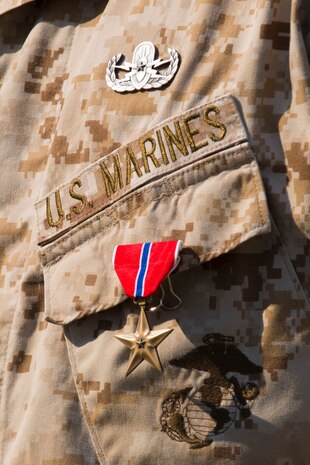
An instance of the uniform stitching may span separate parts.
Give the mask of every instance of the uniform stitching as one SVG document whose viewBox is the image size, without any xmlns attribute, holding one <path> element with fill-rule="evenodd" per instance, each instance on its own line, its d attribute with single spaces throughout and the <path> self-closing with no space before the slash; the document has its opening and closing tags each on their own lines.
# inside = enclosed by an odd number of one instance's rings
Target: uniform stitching
<svg viewBox="0 0 310 465">
<path fill-rule="evenodd" d="M 229 247 L 223 246 L 218 249 L 198 255 L 200 260 L 205 259 L 211 259 L 215 258 L 221 254 L 229 252 L 233 248 L 240 244 L 245 236 L 249 234 L 259 230 L 268 232 L 266 227 L 270 227 L 268 223 L 256 226 L 246 231 L 235 239 L 231 241 Z M 112 300 L 108 302 L 105 306 L 99 305 L 95 308 L 89 312 L 89 307 L 84 307 L 83 317 L 95 314 L 101 311 L 109 308 L 121 302 L 122 301 L 117 300 L 117 302 L 114 297 Z M 53 317 L 52 322 L 59 324 L 66 325 L 77 319 L 82 318 L 76 316 L 70 319 L 65 319 L 63 314 L 61 314 L 61 318 L 57 318 Z M 59 261 L 58 259 L 56 263 Z"/>
<path fill-rule="evenodd" d="M 183 188 L 177 189 L 179 190 L 174 190 L 172 194 L 170 192 L 166 193 L 164 192 L 149 202 L 143 204 L 133 209 L 128 211 L 125 215 L 109 224 L 110 225 L 105 226 L 99 231 L 92 234 L 89 238 L 83 240 L 78 244 L 82 244 L 90 240 L 108 228 L 117 224 L 124 219 L 126 219 L 128 216 L 142 208 L 151 204 L 165 197 L 169 197 L 172 195 L 180 195 L 186 190 L 194 185 L 198 185 L 206 180 L 201 181 L 187 185 Z M 91 226 L 95 221 L 99 221 L 104 215 L 112 218 L 114 212 L 125 203 L 131 202 L 136 198 L 143 195 L 151 190 L 153 186 L 150 186 L 148 189 L 141 192 L 134 193 L 130 199 L 125 199 L 119 204 L 114 206 L 113 211 L 105 214 L 103 213 L 99 216 L 94 219 L 81 227 L 78 231 L 76 230 L 72 231 L 66 238 L 62 239 L 56 244 L 51 246 L 48 250 L 49 252 L 56 248 L 65 242 L 73 236 L 78 232 Z M 75 249 L 79 245 L 76 245 L 65 252 L 60 258 L 64 256 L 71 251 Z M 163 182 L 166 186 L 168 182 L 172 181 L 171 180 L 164 180 Z M 240 150 L 234 154 L 234 156 L 238 155 L 243 150 Z M 173 179 L 181 176 L 181 174 L 177 174 Z M 255 195 L 257 199 L 257 195 L 255 191 Z M 200 167 L 194 167 L 197 169 Z"/>
<path fill-rule="evenodd" d="M 66 343 L 68 350 L 69 358 L 71 354 L 72 370 L 74 374 L 76 388 L 83 402 L 81 402 L 81 407 L 84 412 L 88 424 L 92 434 L 93 434 L 93 439 L 95 443 L 96 452 L 100 452 L 100 456 L 103 460 L 105 464 L 106 463 L 102 448 L 94 425 L 91 420 L 87 406 L 84 394 L 77 380 L 77 376 L 78 374 L 76 361 L 73 348 L 67 336 L 66 339 Z M 64 330 L 65 336 L 67 331 L 70 338 L 72 338 L 69 326 L 66 326 Z"/>
<path fill-rule="evenodd" d="M 99 206 L 91 213 L 85 213 L 79 216 L 74 222 L 72 226 L 65 224 L 64 227 L 60 227 L 58 231 L 49 232 L 43 236 L 46 240 L 53 237 L 55 235 L 60 234 L 68 228 L 73 227 L 78 224 L 85 219 L 90 218 L 98 213 L 102 210 L 112 205 L 119 200 L 120 196 L 112 194 L 110 198 L 106 202 Z M 41 204 L 36 206 L 36 210 L 37 212 L 41 211 L 44 206 L 44 203 L 49 196 L 57 192 L 71 184 L 69 183 L 60 187 L 45 197 L 41 202 Z M 214 156 L 217 151 L 222 151 L 223 149 L 227 144 L 218 144 L 214 150 L 210 152 L 206 152 L 202 157 L 210 157 Z M 142 188 L 141 184 L 134 187 L 134 186 L 127 188 L 125 187 L 121 196 L 128 195 L 136 189 Z M 42 222 L 39 218 L 39 215 L 37 213 L 38 223 L 37 221 L 38 234 L 39 238 L 41 234 L 41 226 Z M 177 171 L 187 167 L 181 164 L 174 169 L 172 169 L 171 174 L 175 171 Z M 151 183 L 158 175 L 155 171 L 151 177 L 146 182 Z M 164 168 L 160 174 L 164 176 L 169 172 L 171 168 Z M 197 161 L 193 160 L 188 164 L 191 165 Z M 80 174 L 75 177 L 82 177 L 82 174 Z M 230 148 L 227 147 L 223 150 L 227 150 Z M 203 150 L 200 151 L 203 153 Z M 109 154 L 108 156 L 113 155 Z"/>
<path fill-rule="evenodd" d="M 210 104 L 219 101 L 228 102 L 234 106 L 235 112 L 229 119 L 229 125 L 237 127 L 233 138 L 231 140 L 225 139 L 221 142 L 217 142 L 216 146 L 212 146 L 211 149 L 207 150 L 205 156 L 210 156 L 220 150 L 226 149 L 231 145 L 241 144 L 246 137 L 239 113 L 238 109 L 232 96 L 225 96 L 189 110 L 162 122 L 145 133 L 144 136 L 152 135 L 157 129 L 163 127 L 165 123 L 177 120 L 177 118 L 184 117 L 188 114 L 192 113 L 195 109 L 200 110 Z M 42 222 L 39 218 L 39 213 L 44 207 L 44 203 L 49 196 L 56 192 L 67 188 L 71 183 L 73 179 L 70 179 L 46 195 L 42 199 L 35 203 L 35 207 L 37 214 L 37 221 L 38 237 L 40 237 L 41 226 Z M 119 154 L 123 150 L 130 144 L 137 143 L 140 139 L 136 139 L 101 158 L 96 162 L 90 165 L 79 173 L 77 177 L 87 178 L 89 172 L 91 172 L 99 166 L 100 162 L 108 157 Z M 99 205 L 92 213 L 88 212 L 76 219 L 73 224 L 77 224 L 81 221 L 94 215 L 106 206 L 118 200 L 118 196 L 116 195 L 108 200 L 105 205 Z M 70 227 L 67 223 L 63 223 L 63 226 L 60 227 L 58 231 L 51 231 L 44 236 L 42 236 L 47 238 L 56 235 Z M 163 167 L 162 174 L 169 172 L 171 168 Z M 135 187 L 130 187 L 127 190 L 128 194 Z M 176 168 L 177 169 L 182 168 L 182 165 Z M 200 149 L 200 153 L 202 153 L 203 149 Z M 155 172 L 153 176 L 157 176 Z M 125 191 L 122 195 L 126 195 Z M 150 181 L 153 180 L 151 176 Z M 43 234 L 45 231 L 43 228 Z"/>
<path fill-rule="evenodd" d="M 121 200 L 113 206 L 110 212 L 103 211 L 95 218 L 83 225 L 75 227 L 65 238 L 61 239 L 55 244 L 47 247 L 46 251 L 50 252 L 65 242 L 77 233 L 89 227 L 104 216 L 111 217 L 116 210 L 123 205 L 132 201 L 138 197 L 148 193 L 154 186 L 153 184 L 146 188 L 142 188 L 143 190 L 138 192 L 134 192 L 129 199 L 127 198 Z M 161 182 L 167 186 L 168 180 L 169 183 L 186 174 L 202 166 L 217 162 L 219 159 L 235 157 L 241 153 L 249 151 L 249 147 L 247 146 L 229 154 L 222 153 L 218 155 L 212 160 L 206 160 L 196 165 L 183 170 L 182 173 L 177 173 L 168 179 L 163 179 Z M 117 224 L 121 219 L 125 218 L 130 214 L 136 212 L 140 208 L 144 207 L 160 199 L 164 193 L 163 192 L 160 196 L 153 199 L 149 202 L 142 205 L 133 210 L 129 210 L 126 214 L 115 223 L 112 224 Z M 173 194 L 177 194 L 183 192 L 188 188 L 205 181 L 203 180 L 198 182 L 190 184 L 186 184 L 185 187 L 173 191 Z M 245 161 L 250 161 L 251 156 Z M 243 159 L 241 167 L 245 162 Z M 231 167 L 234 168 L 238 167 L 238 165 Z M 96 232 L 93 236 L 98 234 Z M 224 170 L 220 171 L 224 173 Z"/>
<path fill-rule="evenodd" d="M 261 221 L 261 224 L 264 224 L 264 218 L 263 213 L 261 209 L 261 206 L 259 198 L 259 192 L 257 184 L 257 175 L 255 172 L 253 164 L 251 164 L 251 168 L 253 179 L 255 193 L 257 200 L 257 209 L 258 209 Z"/>
<path fill-rule="evenodd" d="M 115 225 L 119 223 L 123 220 L 126 220 L 128 216 L 142 208 L 155 202 L 165 197 L 170 198 L 172 194 L 168 193 L 163 193 L 158 197 L 154 199 L 150 202 L 128 212 L 121 218 L 117 220 L 110 223 L 86 239 L 77 244 L 54 259 L 52 259 L 47 263 L 45 265 L 46 267 L 50 267 L 58 262 L 65 256 L 76 248 L 88 242 L 98 236 L 101 236 L 106 230 Z M 242 233 L 240 233 L 242 238 L 246 234 L 257 229 L 262 227 L 266 223 L 262 222 L 259 226 L 251 227 L 247 229 Z M 192 186 L 187 186 L 187 187 L 178 191 L 174 191 L 173 195 L 177 195 L 179 196 L 187 189 Z M 225 247 L 220 247 L 219 249 L 215 249 L 212 253 L 218 253 L 225 249 Z M 258 196 L 255 194 L 256 200 Z M 100 219 L 98 218 L 95 220 L 97 221 Z M 196 184 L 200 184 L 202 181 Z"/>
</svg>

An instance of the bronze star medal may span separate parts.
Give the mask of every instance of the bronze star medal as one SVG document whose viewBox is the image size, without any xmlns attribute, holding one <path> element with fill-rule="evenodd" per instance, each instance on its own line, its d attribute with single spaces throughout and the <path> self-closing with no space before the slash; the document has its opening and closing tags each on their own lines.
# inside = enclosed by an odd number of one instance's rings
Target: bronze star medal
<svg viewBox="0 0 310 465">
<path fill-rule="evenodd" d="M 141 306 L 141 311 L 137 327 L 135 333 L 125 334 L 116 334 L 115 337 L 130 349 L 130 356 L 126 373 L 126 377 L 141 364 L 140 363 L 144 360 L 151 364 L 155 368 L 159 371 L 163 371 L 157 350 L 157 347 L 174 329 L 164 329 L 151 331 L 145 311 L 144 306 Z"/>
<path fill-rule="evenodd" d="M 119 341 L 130 349 L 130 355 L 126 375 L 127 376 L 135 370 L 144 360 L 150 364 L 159 371 L 163 371 L 157 350 L 158 345 L 174 330 L 170 329 L 151 330 L 146 314 L 148 298 L 157 290 L 161 283 L 171 272 L 177 265 L 179 261 L 178 253 L 181 246 L 181 241 L 167 241 L 165 242 L 157 242 L 134 244 L 120 245 L 115 247 L 113 257 L 113 265 L 125 292 L 140 307 L 140 316 L 135 333 L 125 334 L 116 334 L 115 336 Z"/>
</svg>

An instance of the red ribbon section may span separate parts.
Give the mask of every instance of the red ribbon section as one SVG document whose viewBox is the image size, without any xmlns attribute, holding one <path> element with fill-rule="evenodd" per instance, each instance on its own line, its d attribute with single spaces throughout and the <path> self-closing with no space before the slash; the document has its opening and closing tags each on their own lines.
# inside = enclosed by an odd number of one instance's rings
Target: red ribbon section
<svg viewBox="0 0 310 465">
<path fill-rule="evenodd" d="M 113 255 L 113 265 L 125 292 L 128 296 L 134 298 L 143 297 L 147 297 L 156 292 L 161 283 L 173 270 L 177 265 L 179 261 L 179 251 L 182 245 L 182 241 L 178 240 L 176 241 L 154 242 L 150 242 L 135 244 L 119 245 L 115 247 Z"/>
</svg>

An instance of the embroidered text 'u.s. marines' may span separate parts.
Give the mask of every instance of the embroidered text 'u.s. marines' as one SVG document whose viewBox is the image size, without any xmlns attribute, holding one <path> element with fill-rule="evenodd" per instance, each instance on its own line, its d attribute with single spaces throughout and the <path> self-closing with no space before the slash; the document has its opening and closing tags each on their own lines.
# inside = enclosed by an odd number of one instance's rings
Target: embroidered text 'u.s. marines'
<svg viewBox="0 0 310 465">
<path fill-rule="evenodd" d="M 166 175 L 195 161 L 212 155 L 218 151 L 232 146 L 246 140 L 246 134 L 235 101 L 231 96 L 227 95 L 212 102 L 190 109 L 182 114 L 162 122 L 137 139 L 118 149 L 91 165 L 77 176 L 54 191 L 36 204 L 39 230 L 39 243 L 43 243 L 52 237 L 62 233 L 111 204 L 121 197 L 160 176 Z"/>
</svg>

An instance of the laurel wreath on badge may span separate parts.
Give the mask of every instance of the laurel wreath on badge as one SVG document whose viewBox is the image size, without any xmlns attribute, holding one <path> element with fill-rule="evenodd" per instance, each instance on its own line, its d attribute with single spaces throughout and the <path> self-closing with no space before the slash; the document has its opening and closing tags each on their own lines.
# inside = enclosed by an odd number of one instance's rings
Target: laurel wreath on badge
<svg viewBox="0 0 310 465">
<path fill-rule="evenodd" d="M 170 81 L 176 74 L 179 62 L 179 53 L 174 49 L 168 48 L 169 59 L 163 60 L 159 58 L 155 60 L 155 46 L 150 42 L 141 42 L 136 48 L 133 55 L 132 63 L 128 62 L 124 62 L 120 64 L 123 54 L 114 55 L 108 63 L 106 71 L 106 81 L 108 86 L 117 92 L 121 92 L 155 88 L 160 88 Z M 116 71 L 121 70 L 126 72 L 125 76 L 121 79 L 117 78 Z M 157 68 L 170 64 L 166 73 L 159 72 Z"/>
</svg>

